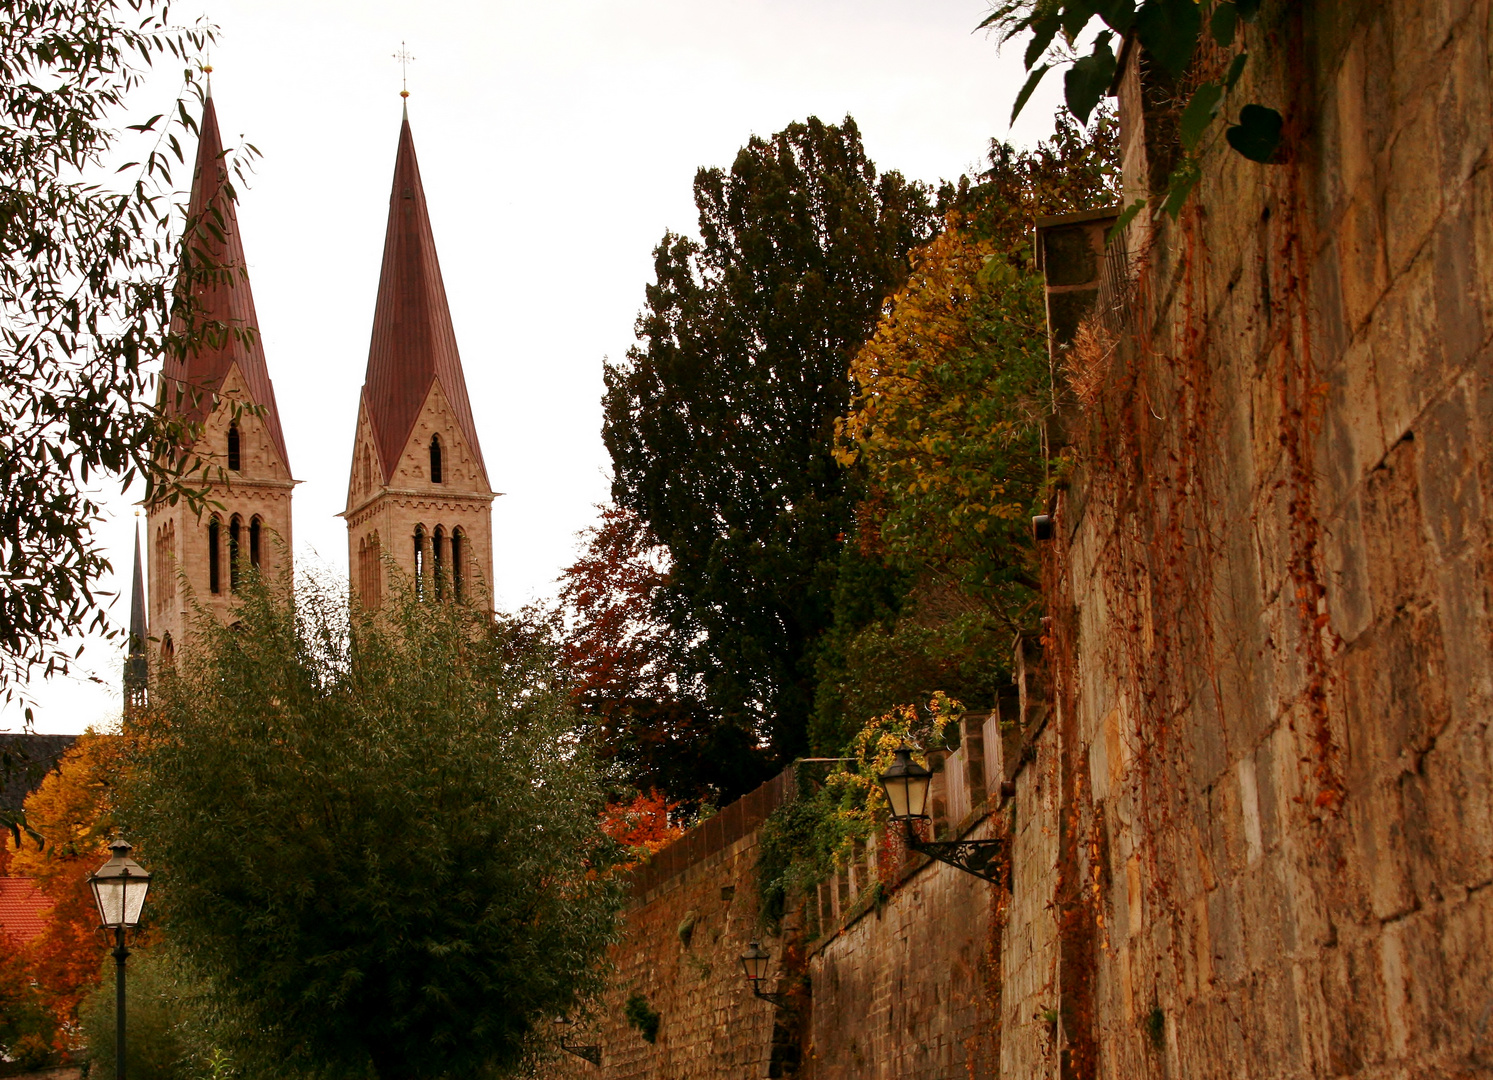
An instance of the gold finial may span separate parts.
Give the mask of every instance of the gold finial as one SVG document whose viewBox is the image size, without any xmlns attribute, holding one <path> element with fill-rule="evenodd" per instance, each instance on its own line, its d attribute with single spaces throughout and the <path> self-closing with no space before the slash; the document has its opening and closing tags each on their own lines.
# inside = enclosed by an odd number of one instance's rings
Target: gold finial
<svg viewBox="0 0 1493 1080">
<path fill-rule="evenodd" d="M 400 97 L 406 99 L 410 96 L 407 87 L 407 72 L 408 64 L 417 58 L 409 53 L 405 42 L 401 41 L 401 49 L 392 57 L 401 63 L 402 73 L 401 79 L 402 87 Z"/>
</svg>

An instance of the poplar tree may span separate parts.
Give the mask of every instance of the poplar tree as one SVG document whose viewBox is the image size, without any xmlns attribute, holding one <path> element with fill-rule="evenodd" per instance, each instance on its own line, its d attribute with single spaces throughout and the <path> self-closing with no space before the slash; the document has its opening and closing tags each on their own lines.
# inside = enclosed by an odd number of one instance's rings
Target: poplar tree
<svg viewBox="0 0 1493 1080">
<path fill-rule="evenodd" d="M 228 628 L 203 615 L 174 673 L 158 678 L 149 712 L 135 719 L 119 819 L 153 874 L 151 914 L 193 984 L 202 985 L 213 1038 L 245 1076 L 424 1078 L 507 1075 L 550 1035 L 551 1020 L 600 992 L 604 951 L 613 939 L 620 884 L 611 869 L 616 849 L 599 828 L 602 795 L 587 755 L 571 735 L 578 721 L 545 628 L 491 621 L 467 606 L 419 602 L 404 588 L 383 613 L 348 612 L 344 596 L 303 584 L 297 606 L 251 583 Z"/>
<path fill-rule="evenodd" d="M 682 644 L 684 684 L 699 684 L 709 713 L 711 741 L 743 762 L 731 798 L 807 747 L 806 726 L 814 695 L 812 647 L 829 620 L 838 548 L 854 502 L 845 471 L 833 457 L 834 424 L 850 405 L 849 363 L 874 326 L 884 301 L 906 278 L 908 251 L 934 234 L 936 224 L 927 189 L 895 172 L 879 173 L 866 155 L 857 126 L 849 116 L 837 126 L 811 118 L 765 139 L 754 136 L 728 169 L 700 169 L 694 183 L 700 239 L 668 233 L 655 250 L 655 273 L 637 329 L 638 344 L 606 371 L 604 439 L 612 459 L 615 503 L 635 513 L 669 553 L 670 575 L 656 602 Z"/>
</svg>

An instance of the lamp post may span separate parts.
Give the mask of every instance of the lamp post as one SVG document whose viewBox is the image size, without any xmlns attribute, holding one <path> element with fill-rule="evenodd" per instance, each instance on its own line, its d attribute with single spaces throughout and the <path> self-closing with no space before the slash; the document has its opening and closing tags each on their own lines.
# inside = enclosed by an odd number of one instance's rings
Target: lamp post
<svg viewBox="0 0 1493 1080">
<path fill-rule="evenodd" d="M 786 1005 L 790 995 L 762 990 L 761 983 L 766 978 L 771 955 L 756 941 L 752 941 L 740 958 L 744 973 L 749 982 L 753 993 L 757 998 L 768 1001 L 778 1007 Z"/>
<path fill-rule="evenodd" d="M 125 1080 L 125 961 L 129 954 L 125 941 L 126 931 L 138 926 L 150 881 L 150 874 L 129 856 L 132 846 L 120 838 L 110 844 L 111 858 L 88 878 L 99 913 L 102 929 L 113 929 L 115 938 L 114 957 L 116 961 L 116 1080 Z"/>
<path fill-rule="evenodd" d="M 573 1045 L 568 1041 L 569 1029 L 575 1022 L 564 1013 L 552 1020 L 559 1037 L 559 1044 L 562 1049 L 599 1067 L 601 1063 L 601 1047 L 597 1045 Z"/>
<path fill-rule="evenodd" d="M 894 762 L 878 779 L 890 806 L 892 819 L 904 826 L 906 843 L 910 849 L 989 881 L 998 882 L 999 878 L 991 864 L 999 853 L 1001 840 L 924 841 L 918 837 L 914 823 L 928 818 L 926 808 L 933 772 L 911 760 L 912 749 L 904 745 L 894 750 Z"/>
</svg>

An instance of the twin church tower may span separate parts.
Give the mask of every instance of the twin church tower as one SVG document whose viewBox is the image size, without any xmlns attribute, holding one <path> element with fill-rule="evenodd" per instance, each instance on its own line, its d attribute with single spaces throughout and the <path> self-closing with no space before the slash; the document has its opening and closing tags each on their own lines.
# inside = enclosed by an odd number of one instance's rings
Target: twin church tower
<svg viewBox="0 0 1493 1080">
<path fill-rule="evenodd" d="M 478 439 L 434 242 L 407 112 L 400 131 L 368 361 L 356 424 L 346 508 L 353 602 L 377 609 L 389 595 L 391 562 L 422 599 L 489 605 L 492 559 L 491 490 Z M 215 270 L 192 285 L 195 317 L 228 331 L 180 357 L 168 357 L 162 375 L 162 405 L 170 414 L 202 426 L 191 452 L 211 467 L 213 505 L 198 513 L 183 503 L 152 502 L 148 509 L 149 636 L 160 660 L 169 664 L 189 625 L 191 599 L 224 616 L 247 566 L 273 578 L 290 570 L 294 481 L 262 343 L 210 90 L 204 106 L 188 219 L 205 223 L 195 250 Z M 144 627 L 132 628 L 132 637 L 145 641 Z"/>
</svg>

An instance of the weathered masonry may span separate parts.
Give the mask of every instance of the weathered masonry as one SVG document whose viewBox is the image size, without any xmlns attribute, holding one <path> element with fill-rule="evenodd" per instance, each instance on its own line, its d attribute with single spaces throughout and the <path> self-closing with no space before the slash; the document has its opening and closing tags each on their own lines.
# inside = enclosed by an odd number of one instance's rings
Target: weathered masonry
<svg viewBox="0 0 1493 1080">
<path fill-rule="evenodd" d="M 1142 214 L 1113 245 L 1102 217 L 1041 223 L 1055 357 L 1072 391 L 1050 426 L 1069 463 L 1042 547 L 1049 620 L 1042 641 L 1023 651 L 1022 698 L 1006 725 L 967 722 L 961 758 L 940 763 L 945 833 L 1006 837 L 1009 890 L 938 865 L 900 864 L 891 894 L 867 904 L 858 865 L 808 899 L 773 954 L 809 983 L 785 1011 L 751 997 L 734 959 L 754 931 L 750 817 L 727 844 L 655 878 L 632 910 L 614 997 L 600 1007 L 601 1067 L 566 1060 L 564 1075 L 620 1077 L 1154 1078 L 1469 1077 L 1493 1075 L 1493 543 L 1493 138 L 1492 3 L 1267 4 L 1250 36 L 1256 50 L 1236 101 L 1268 101 L 1288 118 L 1283 160 L 1260 166 L 1217 146 L 1202 157 L 1202 181 L 1178 220 Z M 1128 47 L 1118 82 L 1127 203 L 1154 190 L 1171 170 L 1177 92 Z M 661 1018 L 651 1045 L 620 1018 L 623 1000 L 644 993 Z"/>
</svg>

